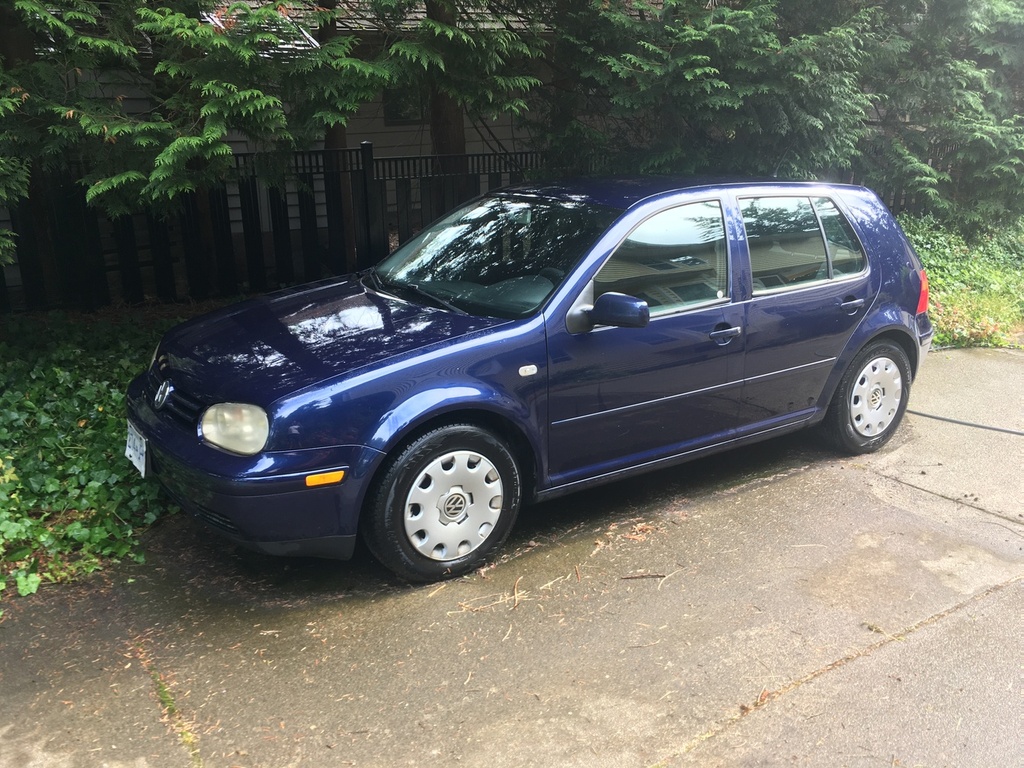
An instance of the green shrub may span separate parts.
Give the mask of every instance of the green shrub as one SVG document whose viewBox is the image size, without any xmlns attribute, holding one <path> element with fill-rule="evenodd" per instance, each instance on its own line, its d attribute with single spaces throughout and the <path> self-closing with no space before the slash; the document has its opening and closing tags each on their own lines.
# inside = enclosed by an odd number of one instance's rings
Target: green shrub
<svg viewBox="0 0 1024 768">
<path fill-rule="evenodd" d="M 929 217 L 904 216 L 900 217 L 901 224 L 922 260 L 929 277 L 931 296 L 930 314 L 936 327 L 936 344 L 943 346 L 1006 346 L 1013 343 L 1024 322 L 1024 223 L 968 241 L 961 235 Z"/>
<path fill-rule="evenodd" d="M 134 467 L 123 457 L 125 437 L 125 388 L 132 377 L 144 368 L 161 332 L 172 322 L 168 319 L 146 320 L 124 314 L 116 322 L 55 314 L 5 317 L 0 333 L 0 591 L 13 582 L 19 595 L 30 594 L 44 582 L 61 581 L 99 568 L 105 558 L 140 557 L 135 548 L 137 534 L 170 508 L 158 498 L 157 485 L 143 482 Z"/>
</svg>

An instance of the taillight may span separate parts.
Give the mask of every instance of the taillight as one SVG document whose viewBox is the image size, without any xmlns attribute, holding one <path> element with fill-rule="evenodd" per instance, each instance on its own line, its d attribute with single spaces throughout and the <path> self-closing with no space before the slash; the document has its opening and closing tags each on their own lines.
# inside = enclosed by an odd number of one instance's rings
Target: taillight
<svg viewBox="0 0 1024 768">
<path fill-rule="evenodd" d="M 916 313 L 919 315 L 927 312 L 929 301 L 929 291 L 927 274 L 922 268 L 919 272 L 921 283 L 919 298 Z"/>
</svg>

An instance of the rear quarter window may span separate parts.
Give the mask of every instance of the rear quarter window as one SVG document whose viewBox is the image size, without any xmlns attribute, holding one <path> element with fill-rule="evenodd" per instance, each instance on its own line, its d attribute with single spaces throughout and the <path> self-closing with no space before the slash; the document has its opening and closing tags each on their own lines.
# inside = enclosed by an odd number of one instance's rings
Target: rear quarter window
<svg viewBox="0 0 1024 768">
<path fill-rule="evenodd" d="M 861 245 L 849 222 L 836 206 L 833 201 L 827 198 L 817 198 L 814 202 L 814 207 L 820 219 L 825 238 L 834 277 L 838 277 L 860 273 L 866 268 L 866 259 Z"/>
<path fill-rule="evenodd" d="M 862 272 L 866 265 L 863 250 L 851 226 L 831 199 L 823 197 L 812 198 L 808 197 L 785 196 L 741 199 L 741 207 L 750 257 L 755 293 L 799 288 L 812 283 L 840 278 Z"/>
</svg>

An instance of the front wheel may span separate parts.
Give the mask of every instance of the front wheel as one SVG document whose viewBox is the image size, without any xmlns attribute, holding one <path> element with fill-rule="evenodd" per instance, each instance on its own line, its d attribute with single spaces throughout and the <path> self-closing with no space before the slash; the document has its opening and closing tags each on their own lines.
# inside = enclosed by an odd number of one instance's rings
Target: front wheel
<svg viewBox="0 0 1024 768">
<path fill-rule="evenodd" d="M 392 459 L 370 499 L 362 521 L 362 531 L 369 549 L 381 563 L 408 581 L 425 582 L 457 576 L 478 567 L 506 539 L 519 510 L 522 480 L 515 458 L 503 442 L 494 435 L 474 425 L 458 424 L 439 427 L 412 441 Z"/>
<path fill-rule="evenodd" d="M 859 353 L 843 377 L 831 403 L 823 425 L 826 436 L 839 449 L 856 455 L 876 451 L 890 439 L 901 421 L 907 406 L 911 380 L 910 363 L 904 350 L 893 342 L 883 340 L 870 344 Z"/>
</svg>

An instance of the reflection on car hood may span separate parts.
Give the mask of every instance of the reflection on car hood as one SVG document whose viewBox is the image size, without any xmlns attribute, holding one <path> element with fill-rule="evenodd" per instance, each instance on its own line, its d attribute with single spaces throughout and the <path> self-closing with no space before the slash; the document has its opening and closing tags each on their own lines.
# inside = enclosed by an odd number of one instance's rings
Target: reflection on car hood
<svg viewBox="0 0 1024 768">
<path fill-rule="evenodd" d="M 266 405 L 298 389 L 440 342 L 452 340 L 471 332 L 507 322 L 491 318 L 463 315 L 408 303 L 366 289 L 355 277 L 325 281 L 251 300 L 179 325 L 165 336 L 160 349 L 164 374 L 203 402 L 240 401 Z"/>
</svg>

